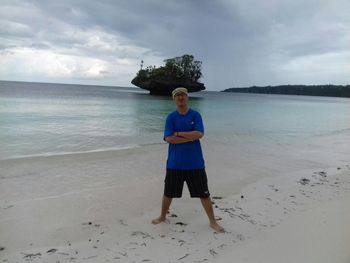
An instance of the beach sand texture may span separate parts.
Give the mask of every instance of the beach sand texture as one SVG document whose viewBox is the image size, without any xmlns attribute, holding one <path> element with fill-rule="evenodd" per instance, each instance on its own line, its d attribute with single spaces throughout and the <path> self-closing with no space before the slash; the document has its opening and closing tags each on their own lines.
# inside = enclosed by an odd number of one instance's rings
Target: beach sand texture
<svg viewBox="0 0 350 263">
<path fill-rule="evenodd" d="M 350 136 L 345 133 L 317 137 L 310 141 L 290 144 L 236 141 L 226 142 L 205 138 L 202 142 L 206 163 L 209 185 L 217 219 L 226 230 L 224 234 L 215 233 L 209 228 L 206 216 L 198 199 L 191 199 L 185 186 L 182 199 L 175 199 L 170 209 L 167 223 L 152 225 L 151 220 L 159 215 L 163 185 L 167 147 L 166 143 L 123 150 L 4 160 L 0 161 L 0 262 L 270 262 L 328 262 L 350 263 L 350 149 L 345 142 L 350 142 Z"/>
</svg>

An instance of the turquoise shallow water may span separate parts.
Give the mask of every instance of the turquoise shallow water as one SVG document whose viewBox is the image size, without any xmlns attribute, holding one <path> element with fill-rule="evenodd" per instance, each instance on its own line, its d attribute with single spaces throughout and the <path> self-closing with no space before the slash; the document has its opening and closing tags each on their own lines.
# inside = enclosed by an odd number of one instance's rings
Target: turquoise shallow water
<svg viewBox="0 0 350 263">
<path fill-rule="evenodd" d="M 166 115 L 175 108 L 171 98 L 159 96 L 152 96 L 138 89 L 134 88 L 35 83 L 0 81 L 0 159 L 6 159 L 24 156 L 60 154 L 76 152 L 98 151 L 108 149 L 119 149 L 157 143 L 163 143 L 162 138 L 163 127 Z M 311 136 L 317 136 L 335 133 L 350 132 L 350 99 L 340 98 L 276 95 L 248 94 L 211 92 L 191 93 L 190 104 L 192 108 L 200 111 L 203 116 L 207 137 L 224 141 L 235 139 L 267 140 L 283 142 L 305 139 Z"/>
</svg>

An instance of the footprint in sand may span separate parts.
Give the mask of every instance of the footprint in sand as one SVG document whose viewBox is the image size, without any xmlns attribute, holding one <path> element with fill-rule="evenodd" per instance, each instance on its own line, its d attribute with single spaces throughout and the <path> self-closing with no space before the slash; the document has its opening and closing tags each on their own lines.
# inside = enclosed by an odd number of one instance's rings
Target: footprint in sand
<svg viewBox="0 0 350 263">
<path fill-rule="evenodd" d="M 121 225 L 126 226 L 127 226 L 129 225 L 125 223 L 123 219 L 119 219 L 118 221 Z"/>
<path fill-rule="evenodd" d="M 214 249 L 210 249 L 209 251 L 212 256 L 214 256 L 218 254 Z"/>
<path fill-rule="evenodd" d="M 222 250 L 227 246 L 226 244 L 222 244 L 217 247 Z"/>
<path fill-rule="evenodd" d="M 300 184 L 305 185 L 309 184 L 310 182 L 310 180 L 306 178 L 302 178 L 299 182 Z"/>
<path fill-rule="evenodd" d="M 187 226 L 187 224 L 182 222 L 179 222 L 175 223 L 176 225 Z"/>
<path fill-rule="evenodd" d="M 52 254 L 56 252 L 58 250 L 54 248 L 51 249 L 46 252 L 47 253 Z"/>
<path fill-rule="evenodd" d="M 189 256 L 190 254 L 187 253 L 186 255 L 182 257 L 177 259 L 178 261 L 183 259 Z"/>
<path fill-rule="evenodd" d="M 91 221 L 89 222 L 85 222 L 81 224 L 84 226 L 92 226 L 93 224 Z M 102 225 L 98 224 L 94 224 L 95 227 L 99 227 Z"/>
<path fill-rule="evenodd" d="M 8 209 L 14 207 L 14 205 L 9 205 L 5 207 L 2 208 L 4 209 Z"/>
<path fill-rule="evenodd" d="M 35 258 L 40 257 L 41 257 L 41 253 L 32 253 L 26 254 L 28 253 L 21 253 L 25 255 L 23 258 L 27 260 L 37 259 Z"/>
<path fill-rule="evenodd" d="M 135 236 L 142 236 L 143 239 L 148 238 L 154 239 L 152 236 L 145 232 L 139 231 L 135 231 L 130 235 Z"/>
</svg>

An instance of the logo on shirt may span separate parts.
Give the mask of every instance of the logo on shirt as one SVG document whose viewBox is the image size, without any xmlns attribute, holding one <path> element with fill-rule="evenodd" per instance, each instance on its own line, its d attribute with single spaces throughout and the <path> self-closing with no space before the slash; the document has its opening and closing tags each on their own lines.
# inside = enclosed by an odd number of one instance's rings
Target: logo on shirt
<svg viewBox="0 0 350 263">
<path fill-rule="evenodd" d="M 194 121 L 193 122 L 192 120 L 191 125 L 194 125 Z"/>
</svg>

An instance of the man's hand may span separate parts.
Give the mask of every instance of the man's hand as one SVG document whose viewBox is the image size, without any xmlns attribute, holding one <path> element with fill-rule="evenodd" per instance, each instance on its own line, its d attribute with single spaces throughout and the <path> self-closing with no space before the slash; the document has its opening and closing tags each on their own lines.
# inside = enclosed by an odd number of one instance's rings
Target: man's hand
<svg viewBox="0 0 350 263">
<path fill-rule="evenodd" d="M 201 132 L 197 131 L 190 131 L 188 132 L 177 132 L 177 136 L 188 139 L 195 140 L 200 139 L 205 135 Z"/>
<path fill-rule="evenodd" d="M 195 140 L 191 139 L 190 139 L 182 137 L 176 136 L 169 136 L 165 138 L 165 140 L 167 143 L 174 144 L 178 144 L 190 142 Z"/>
<path fill-rule="evenodd" d="M 165 139 L 166 142 L 173 144 L 179 144 L 194 141 L 202 138 L 205 135 L 201 132 L 197 131 L 191 131 L 187 132 L 175 132 L 173 136 L 169 136 L 166 138 Z"/>
</svg>

